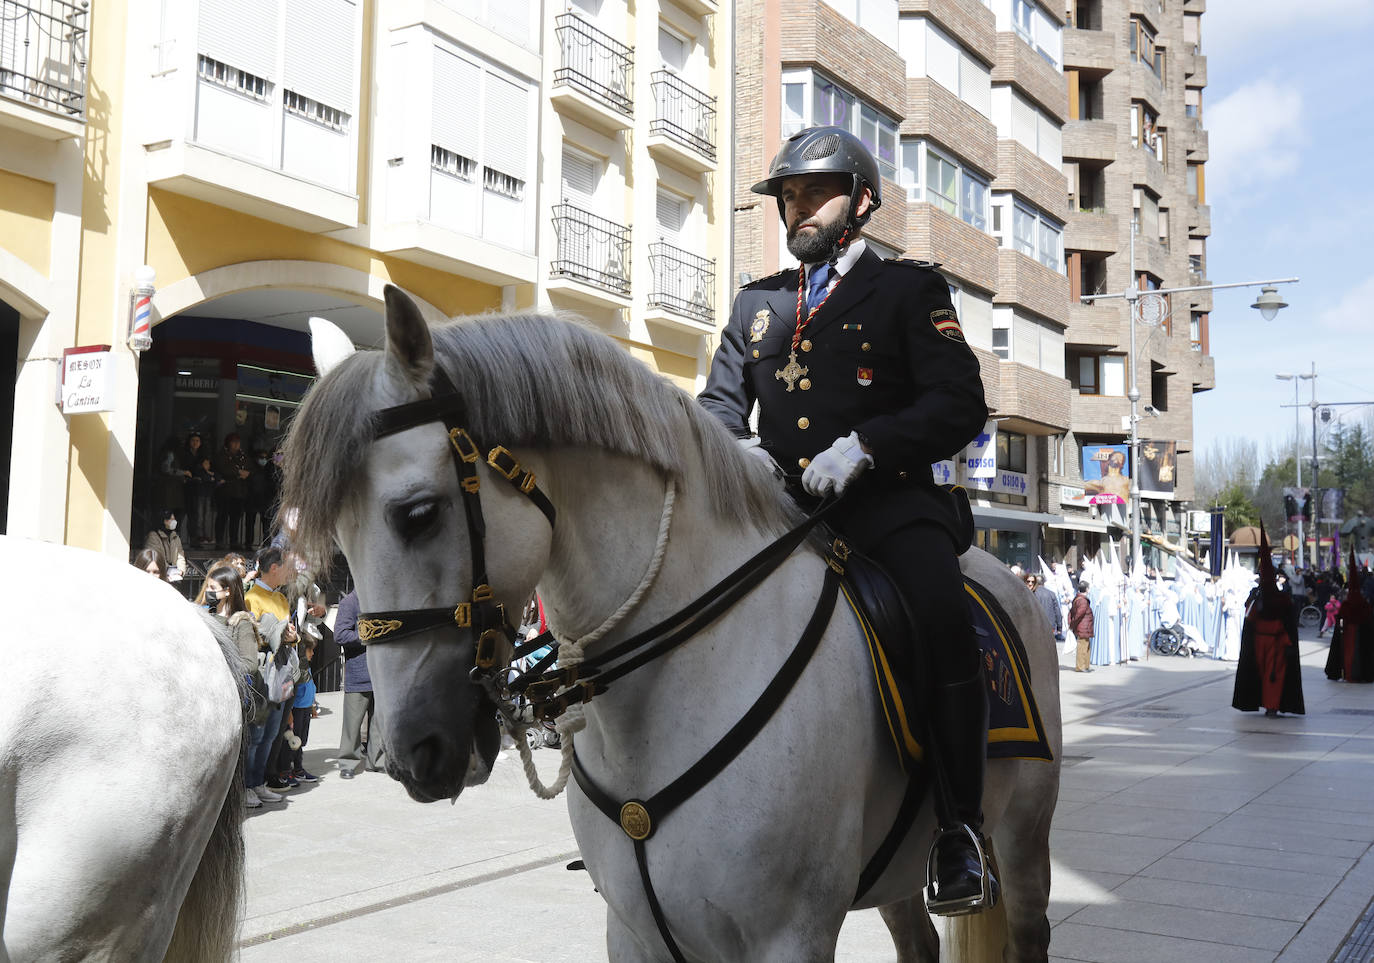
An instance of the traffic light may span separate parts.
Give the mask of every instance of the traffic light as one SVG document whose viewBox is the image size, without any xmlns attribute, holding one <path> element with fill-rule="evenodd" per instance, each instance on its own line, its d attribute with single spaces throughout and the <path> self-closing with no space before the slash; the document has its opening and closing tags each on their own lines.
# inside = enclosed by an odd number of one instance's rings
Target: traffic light
<svg viewBox="0 0 1374 963">
<path fill-rule="evenodd" d="M 1309 493 L 1304 495 L 1302 509 L 1302 517 L 1305 522 L 1310 522 L 1312 517 L 1312 495 Z"/>
<path fill-rule="evenodd" d="M 1283 497 L 1285 517 L 1290 521 L 1296 520 L 1298 516 L 1298 511 L 1295 497 L 1286 493 Z"/>
</svg>

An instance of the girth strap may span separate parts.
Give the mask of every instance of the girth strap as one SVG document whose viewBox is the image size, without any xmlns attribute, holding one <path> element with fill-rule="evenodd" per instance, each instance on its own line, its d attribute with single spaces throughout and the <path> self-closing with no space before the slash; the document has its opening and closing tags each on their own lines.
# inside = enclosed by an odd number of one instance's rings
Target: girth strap
<svg viewBox="0 0 1374 963">
<path fill-rule="evenodd" d="M 781 705 L 797 682 L 816 650 L 833 613 L 839 586 L 839 575 L 828 567 L 817 605 L 797 644 L 758 699 L 729 732 L 685 773 L 647 801 L 633 799 L 618 805 L 592 781 L 575 754 L 571 770 L 577 783 L 589 800 L 634 840 L 637 860 L 648 901 L 661 935 L 676 961 L 683 960 L 664 918 L 649 876 L 644 844 L 653 834 L 662 820 L 723 771 L 758 734 Z"/>
</svg>

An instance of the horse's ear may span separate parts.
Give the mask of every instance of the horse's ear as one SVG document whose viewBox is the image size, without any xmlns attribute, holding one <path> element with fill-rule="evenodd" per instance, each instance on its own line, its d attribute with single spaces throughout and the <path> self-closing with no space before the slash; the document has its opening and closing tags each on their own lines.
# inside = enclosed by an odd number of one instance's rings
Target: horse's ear
<svg viewBox="0 0 1374 963">
<path fill-rule="evenodd" d="M 428 326 L 414 301 L 395 285 L 387 285 L 385 289 L 387 344 L 386 354 L 388 366 L 396 375 L 418 388 L 428 385 L 434 364 L 433 342 Z"/>
<path fill-rule="evenodd" d="M 326 374 L 355 351 L 352 341 L 338 326 L 324 318 L 312 317 L 309 321 L 311 336 L 311 347 L 316 369 L 321 377 Z"/>
</svg>

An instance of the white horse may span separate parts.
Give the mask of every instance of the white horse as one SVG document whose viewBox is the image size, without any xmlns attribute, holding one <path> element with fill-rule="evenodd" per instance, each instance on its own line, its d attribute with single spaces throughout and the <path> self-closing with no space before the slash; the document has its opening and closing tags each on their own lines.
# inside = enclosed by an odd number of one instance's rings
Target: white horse
<svg viewBox="0 0 1374 963">
<path fill-rule="evenodd" d="M 300 509 L 299 543 L 313 554 L 341 546 L 356 580 L 363 614 L 446 606 L 466 599 L 474 577 L 463 497 L 445 426 L 438 420 L 378 437 L 374 413 L 429 397 L 436 359 L 466 400 L 465 429 L 485 446 L 505 445 L 521 465 L 514 473 L 506 456 L 477 464 L 490 587 L 513 614 L 536 587 L 560 638 L 580 638 L 598 631 L 644 582 L 652 583 L 619 623 L 586 650 L 589 657 L 676 612 L 786 529 L 797 517 L 777 482 L 687 395 L 657 378 L 606 337 L 549 317 L 485 318 L 428 329 L 409 297 L 388 287 L 385 352 L 358 352 L 327 322 L 315 327 L 315 361 L 322 374 L 293 423 L 287 440 L 284 503 Z M 800 680 L 761 732 L 718 776 L 658 824 L 643 849 L 668 930 L 687 961 L 789 963 L 832 959 L 844 915 L 852 908 L 880 906 L 903 961 L 936 960 L 939 942 L 920 895 L 934 822 L 928 802 L 886 871 L 855 907 L 859 874 L 894 822 L 905 782 L 882 722 L 869 658 L 855 618 L 836 610 Z M 795 645 L 814 609 L 827 567 L 809 544 L 796 552 L 761 585 L 688 641 L 588 702 L 575 751 L 588 776 L 615 802 L 648 798 L 683 774 L 746 713 Z M 388 744 L 388 770 L 420 802 L 449 798 L 486 777 L 497 747 L 495 721 L 481 689 L 469 681 L 476 644 L 449 625 L 369 648 L 369 665 Z M 1007 933 L 1005 960 L 1045 960 L 1048 947 L 1049 829 L 1058 789 L 1060 726 L 1056 653 L 1048 623 L 1024 586 L 993 558 L 974 549 L 961 560 L 965 571 L 994 592 L 1026 641 L 1035 693 L 1055 761 L 1005 760 L 990 763 L 983 806 L 999 864 Z M 574 784 L 568 790 L 570 816 L 588 871 L 607 903 L 608 956 L 617 963 L 671 959 L 641 880 L 631 839 Z M 557 511 L 555 525 L 502 475 L 530 471 Z M 1000 911 L 959 918 L 971 933 L 999 921 Z M 669 535 L 656 559 L 661 524 Z"/>
<path fill-rule="evenodd" d="M 0 638 L 0 892 L 0 961 L 224 961 L 233 957 L 242 897 L 243 840 L 242 709 L 237 653 L 229 639 L 170 586 L 127 564 L 91 552 L 0 536 L 0 583 L 5 593 L 5 629 Z"/>
</svg>

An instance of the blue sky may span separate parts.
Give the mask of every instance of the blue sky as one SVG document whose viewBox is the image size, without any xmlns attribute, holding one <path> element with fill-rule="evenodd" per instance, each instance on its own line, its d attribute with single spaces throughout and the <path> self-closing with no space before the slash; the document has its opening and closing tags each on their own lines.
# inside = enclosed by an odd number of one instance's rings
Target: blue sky
<svg viewBox="0 0 1374 963">
<path fill-rule="evenodd" d="M 1209 348 L 1216 361 L 1216 389 L 1195 396 L 1194 445 L 1199 454 L 1226 438 L 1243 437 L 1259 441 L 1262 458 L 1268 445 L 1292 444 L 1293 410 L 1277 407 L 1293 401 L 1293 383 L 1276 381 L 1275 372 L 1307 371 L 1316 362 L 1318 401 L 1374 401 L 1374 156 L 1374 84 L 1370 84 L 1374 34 L 1374 0 L 1210 0 L 1202 22 L 1202 51 L 1208 58 L 1208 85 L 1203 96 L 1204 123 L 1210 139 L 1206 177 L 1213 232 L 1208 242 L 1208 282 L 1216 283 L 1299 276 L 1301 283 L 1279 286 L 1289 306 L 1268 323 L 1251 307 L 1258 289 L 1215 291 Z M 1349 424 L 1374 409 L 1336 408 Z M 1310 419 L 1304 411 L 1304 440 L 1310 445 Z M 1301 401 L 1309 399 L 1309 382 L 1301 382 Z"/>
</svg>

